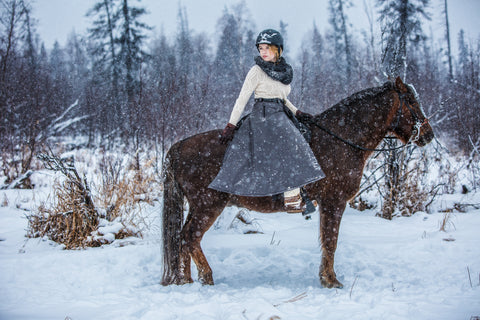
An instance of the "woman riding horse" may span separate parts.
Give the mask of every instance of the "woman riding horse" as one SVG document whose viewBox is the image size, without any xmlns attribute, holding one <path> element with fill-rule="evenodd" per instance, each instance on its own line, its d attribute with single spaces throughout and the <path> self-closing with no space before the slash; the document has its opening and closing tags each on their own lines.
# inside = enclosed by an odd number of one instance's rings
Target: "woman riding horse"
<svg viewBox="0 0 480 320">
<path fill-rule="evenodd" d="M 419 146 L 424 146 L 434 138 L 433 131 L 418 102 L 416 92 L 398 77 L 395 82 L 389 81 L 382 86 L 364 90 L 355 94 L 320 114 L 313 117 L 311 125 L 311 139 L 310 146 L 315 157 L 325 173 L 326 177 L 309 184 L 304 188 L 309 198 L 318 201 L 320 210 L 320 236 L 322 251 L 319 276 L 322 285 L 329 288 L 339 288 L 343 286 L 337 279 L 334 269 L 334 259 L 341 219 L 347 202 L 355 196 L 359 189 L 363 171 L 366 161 L 387 134 L 393 134 L 404 143 L 413 142 Z M 192 283 L 191 260 L 195 261 L 198 271 L 198 280 L 204 284 L 214 285 L 212 271 L 202 250 L 200 243 L 206 231 L 210 228 L 226 206 L 231 205 L 242 207 L 259 212 L 273 212 L 284 211 L 284 202 L 279 196 L 255 197 L 246 197 L 234 195 L 209 188 L 210 184 L 218 174 L 226 151 L 226 146 L 218 143 L 222 130 L 215 130 L 196 135 L 175 143 L 167 153 L 164 171 L 164 194 L 162 230 L 163 242 L 163 285 Z M 188 216 L 183 219 L 185 198 L 188 203 Z"/>
</svg>

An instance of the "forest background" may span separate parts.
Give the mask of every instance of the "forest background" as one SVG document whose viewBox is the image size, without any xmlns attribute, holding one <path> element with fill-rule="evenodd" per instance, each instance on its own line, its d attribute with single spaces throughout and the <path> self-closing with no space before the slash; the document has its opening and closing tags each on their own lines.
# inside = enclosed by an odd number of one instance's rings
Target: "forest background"
<svg viewBox="0 0 480 320">
<path fill-rule="evenodd" d="M 213 35 L 191 28 L 187 8 L 178 2 L 175 31 L 153 30 L 163 23 L 147 24 L 148 3 L 166 4 L 167 0 L 80 0 L 92 4 L 87 12 L 88 27 L 69 33 L 68 40 L 51 45 L 40 30 L 36 9 L 43 3 L 60 3 L 53 0 L 0 0 L 0 281 L 3 289 L 0 318 L 17 319 L 171 319 L 175 318 L 226 319 L 479 319 L 480 273 L 478 229 L 480 213 L 480 47 L 479 28 L 451 32 L 448 12 L 464 0 L 315 0 L 315 4 L 324 3 L 326 28 L 309 21 L 296 21 L 310 29 L 303 35 L 292 22 L 265 11 L 267 18 L 255 21 L 245 0 L 221 8 Z M 314 213 L 308 221 L 301 216 L 281 213 L 262 215 L 235 207 L 227 208 L 201 242 L 215 274 L 216 286 L 193 285 L 161 287 L 162 164 L 166 150 L 176 141 L 206 130 L 223 128 L 256 52 L 254 45 L 256 34 L 265 27 L 278 28 L 286 38 L 286 55 L 295 72 L 290 100 L 304 112 L 319 113 L 356 91 L 383 84 L 389 77 L 400 76 L 415 87 L 437 139 L 422 149 L 411 145 L 395 151 L 374 153 L 366 166 L 359 193 L 346 209 L 341 228 L 335 268 L 345 290 L 319 289 L 318 276 L 320 216 Z M 366 19 L 365 29 L 353 28 L 351 10 L 356 7 Z M 51 19 L 65 19 L 61 6 L 50 10 Z M 292 11 L 310 1 L 289 1 Z M 384 139 L 386 147 L 401 145 L 394 140 Z M 478 15 L 478 10 L 470 7 L 465 16 Z M 440 19 L 431 18 L 434 10 L 442 13 Z M 70 250 L 92 246 L 102 246 L 98 249 Z M 63 4 L 81 3 L 76 0 L 61 0 Z M 221 0 L 197 1 L 214 4 Z M 364 11 L 364 3 L 374 4 Z M 196 20 L 202 12 L 193 11 Z"/>
<path fill-rule="evenodd" d="M 35 155 L 65 138 L 70 138 L 66 149 L 83 148 L 109 150 L 116 149 L 133 157 L 141 150 L 154 153 L 157 171 L 161 171 L 164 152 L 176 141 L 200 132 L 224 127 L 243 81 L 257 54 L 254 44 L 258 30 L 245 1 L 226 6 L 217 20 L 217 37 L 213 38 L 191 29 L 186 8 L 179 3 L 175 36 L 152 32 L 152 27 L 142 21 L 148 13 L 139 0 L 98 0 L 86 13 L 91 22 L 86 34 L 71 33 L 63 46 L 56 42 L 49 51 L 36 30 L 37 23 L 31 0 L 1 0 L 0 21 L 0 136 L 1 160 L 4 185 L 10 185 L 29 172 L 36 161 Z M 480 141 L 480 77 L 480 39 L 471 40 L 464 30 L 455 35 L 450 35 L 448 15 L 448 0 L 442 1 L 442 37 L 438 39 L 424 30 L 423 25 L 430 20 L 431 5 L 430 0 L 374 1 L 375 6 L 365 11 L 369 27 L 358 34 L 353 32 L 347 9 L 360 3 L 346 0 L 328 0 L 328 27 L 323 32 L 313 23 L 310 31 L 304 34 L 301 48 L 286 51 L 286 57 L 293 65 L 295 73 L 290 100 L 300 109 L 316 115 L 356 91 L 383 84 L 389 77 L 400 76 L 415 87 L 436 135 L 449 151 L 465 155 L 467 161 L 478 156 Z M 287 49 L 290 35 L 289 27 L 279 16 L 277 27 L 285 37 Z"/>
</svg>

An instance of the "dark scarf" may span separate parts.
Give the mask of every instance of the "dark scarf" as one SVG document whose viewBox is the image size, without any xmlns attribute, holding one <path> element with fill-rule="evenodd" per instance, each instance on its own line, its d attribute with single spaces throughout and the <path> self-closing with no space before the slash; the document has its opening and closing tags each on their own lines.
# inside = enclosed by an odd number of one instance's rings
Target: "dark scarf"
<svg viewBox="0 0 480 320">
<path fill-rule="evenodd" d="M 255 59 L 256 64 L 271 78 L 284 84 L 287 85 L 291 83 L 293 78 L 293 69 L 286 61 L 283 57 L 280 57 L 279 61 L 275 63 L 271 62 L 267 62 L 263 60 L 259 55 Z"/>
</svg>

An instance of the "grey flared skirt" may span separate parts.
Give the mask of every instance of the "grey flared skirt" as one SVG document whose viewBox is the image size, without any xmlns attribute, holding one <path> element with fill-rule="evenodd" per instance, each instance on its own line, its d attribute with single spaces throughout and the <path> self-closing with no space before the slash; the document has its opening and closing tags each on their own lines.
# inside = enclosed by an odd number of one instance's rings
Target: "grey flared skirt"
<svg viewBox="0 0 480 320">
<path fill-rule="evenodd" d="M 269 196 L 282 193 L 321 179 L 325 176 L 310 147 L 299 131 L 288 117 L 281 102 L 263 101 L 257 101 L 251 113 L 245 118 L 226 151 L 220 171 L 209 187 L 216 190 L 243 196 Z"/>
</svg>

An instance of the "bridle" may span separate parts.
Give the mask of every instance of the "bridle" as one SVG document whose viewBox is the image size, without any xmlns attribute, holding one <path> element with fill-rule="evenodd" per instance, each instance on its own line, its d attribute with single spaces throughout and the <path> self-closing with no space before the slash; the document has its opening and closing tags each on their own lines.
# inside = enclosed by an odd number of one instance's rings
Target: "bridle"
<svg viewBox="0 0 480 320">
<path fill-rule="evenodd" d="M 394 131 L 398 127 L 400 120 L 402 116 L 402 109 L 404 104 L 410 112 L 415 123 L 409 140 L 407 143 L 397 147 L 387 148 L 368 148 L 361 146 L 341 137 L 330 130 L 313 121 L 312 122 L 315 126 L 331 135 L 337 139 L 350 146 L 363 151 L 371 151 L 375 152 L 392 151 L 405 148 L 412 143 L 419 140 L 420 134 L 420 130 L 422 126 L 428 123 L 428 119 L 427 117 L 422 121 L 415 111 L 411 107 L 407 102 L 406 93 L 402 93 L 395 90 L 398 95 L 400 102 L 400 106 L 398 110 L 396 124 L 389 130 Z"/>
<path fill-rule="evenodd" d="M 399 112 L 398 110 L 396 125 L 390 130 L 394 131 L 398 126 L 400 119 L 402 115 L 402 109 L 405 105 L 410 112 L 415 123 L 410 138 L 408 142 L 414 142 L 418 141 L 420 134 L 420 130 L 422 126 L 429 123 L 429 121 L 427 117 L 425 117 L 423 121 L 421 119 L 415 111 L 406 100 L 407 93 L 401 93 L 397 91 L 399 98 L 401 105 L 400 103 Z"/>
</svg>

